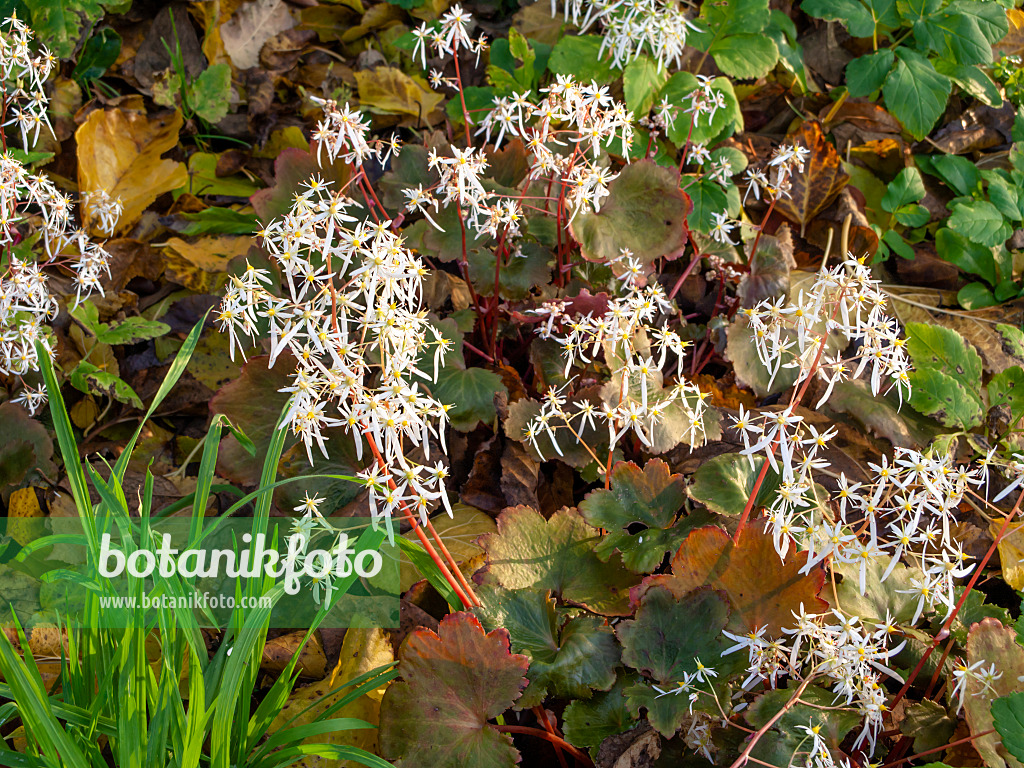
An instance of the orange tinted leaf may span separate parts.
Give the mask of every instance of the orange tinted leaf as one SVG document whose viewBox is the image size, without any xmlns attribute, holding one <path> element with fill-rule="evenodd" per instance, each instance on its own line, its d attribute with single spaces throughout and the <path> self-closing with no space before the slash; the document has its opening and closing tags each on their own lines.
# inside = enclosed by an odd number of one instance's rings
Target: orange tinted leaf
<svg viewBox="0 0 1024 768">
<path fill-rule="evenodd" d="M 789 197 L 780 198 L 775 208 L 785 217 L 801 225 L 801 235 L 809 222 L 830 204 L 849 181 L 849 177 L 843 169 L 841 159 L 835 148 L 826 140 L 819 123 L 815 121 L 803 123 L 797 133 L 789 137 L 790 141 L 808 148 L 810 153 L 805 162 L 803 172 L 797 171 L 792 175 Z"/>
<path fill-rule="evenodd" d="M 673 558 L 671 575 L 648 577 L 638 591 L 638 595 L 654 585 L 663 585 L 679 597 L 706 584 L 725 593 L 732 607 L 730 628 L 744 632 L 752 631 L 767 625 L 769 634 L 776 637 L 782 628 L 793 625 L 793 611 L 798 611 L 802 603 L 808 613 L 817 613 L 828 609 L 828 604 L 817 596 L 825 581 L 825 572 L 819 567 L 805 574 L 798 573 L 806 563 L 807 553 L 790 550 L 785 562 L 781 561 L 774 547 L 773 538 L 759 525 L 753 524 L 744 528 L 736 544 L 724 530 L 714 526 L 699 528 L 689 535 Z"/>
</svg>

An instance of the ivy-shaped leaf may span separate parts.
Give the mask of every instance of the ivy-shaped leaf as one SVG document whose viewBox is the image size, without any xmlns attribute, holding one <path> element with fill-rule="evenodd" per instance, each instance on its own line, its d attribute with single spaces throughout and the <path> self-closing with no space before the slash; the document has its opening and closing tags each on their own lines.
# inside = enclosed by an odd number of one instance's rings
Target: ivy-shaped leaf
<svg viewBox="0 0 1024 768">
<path fill-rule="evenodd" d="M 488 557 L 489 572 L 505 587 L 512 590 L 532 587 L 555 592 L 566 600 L 607 616 L 629 615 L 629 589 L 636 584 L 636 577 L 624 568 L 617 556 L 603 563 L 592 549 L 599 539 L 599 533 L 585 521 L 575 508 L 566 508 L 557 512 L 548 520 L 531 507 L 519 506 L 504 511 L 497 519 L 497 532 L 481 540 Z"/>
<path fill-rule="evenodd" d="M 518 703 L 519 708 L 528 708 L 539 704 L 549 695 L 565 698 L 582 699 L 589 698 L 595 690 L 608 690 L 615 682 L 620 650 L 611 628 L 605 619 L 593 616 L 577 616 L 563 622 L 549 593 L 531 589 L 508 590 L 485 586 L 478 591 L 484 605 L 478 610 L 485 627 L 502 627 L 510 633 L 512 651 L 526 654 L 531 660 L 527 678 L 531 681 Z"/>
<path fill-rule="evenodd" d="M 629 730 L 635 724 L 635 718 L 628 707 L 624 693 L 625 681 L 620 679 L 610 691 L 596 693 L 592 698 L 585 700 L 577 699 L 570 703 L 563 713 L 563 729 L 566 740 L 575 746 L 582 747 L 597 747 L 606 738 Z"/>
<path fill-rule="evenodd" d="M 406 765 L 436 768 L 513 768 L 520 758 L 509 737 L 490 727 L 487 721 L 501 714 L 514 704 L 526 683 L 527 657 L 510 653 L 508 633 L 500 628 L 485 634 L 480 622 L 470 613 L 461 612 L 446 616 L 440 623 L 437 634 L 427 629 L 417 629 L 407 637 L 399 653 L 401 681 L 393 683 L 385 693 L 381 706 L 380 747 L 382 756 L 392 760 L 401 759 Z"/>
<path fill-rule="evenodd" d="M 607 560 L 617 551 L 621 553 L 623 563 L 636 573 L 648 573 L 659 565 L 667 552 L 675 550 L 686 534 L 687 527 L 674 525 L 685 498 L 685 481 L 682 475 L 672 474 L 668 464 L 658 458 L 646 462 L 643 471 L 633 462 L 618 462 L 612 470 L 611 488 L 592 491 L 579 506 L 579 511 L 590 524 L 610 532 L 600 540 L 594 550 L 602 560 Z M 640 531 L 633 530 L 639 525 L 644 526 Z"/>
</svg>

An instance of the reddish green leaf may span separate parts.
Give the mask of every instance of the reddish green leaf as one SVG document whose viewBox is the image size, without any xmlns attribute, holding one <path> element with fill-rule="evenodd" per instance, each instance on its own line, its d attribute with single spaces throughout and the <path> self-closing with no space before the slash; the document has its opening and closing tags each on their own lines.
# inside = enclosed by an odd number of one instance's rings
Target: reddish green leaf
<svg viewBox="0 0 1024 768">
<path fill-rule="evenodd" d="M 597 213 L 579 213 L 571 224 L 573 236 L 579 241 L 584 257 L 598 262 L 619 258 L 623 249 L 627 249 L 647 265 L 660 257 L 677 258 L 687 241 L 686 218 L 692 207 L 687 195 L 679 189 L 679 174 L 647 159 L 627 165 L 608 187 L 609 193 Z"/>
<path fill-rule="evenodd" d="M 470 613 L 461 612 L 447 616 L 441 621 L 437 634 L 427 629 L 418 629 L 408 636 L 399 653 L 402 680 L 389 686 L 382 702 L 379 738 L 381 754 L 389 760 L 401 760 L 403 766 L 439 768 L 510 768 L 520 761 L 509 737 L 490 727 L 486 721 L 505 712 L 515 702 L 526 683 L 527 657 L 510 653 L 508 632 L 500 629 L 485 634 L 480 622 Z"/>
</svg>

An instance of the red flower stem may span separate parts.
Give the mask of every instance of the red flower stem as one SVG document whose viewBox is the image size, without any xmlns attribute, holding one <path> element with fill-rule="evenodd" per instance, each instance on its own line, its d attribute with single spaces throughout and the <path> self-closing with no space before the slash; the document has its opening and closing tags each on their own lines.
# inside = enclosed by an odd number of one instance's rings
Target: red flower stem
<svg viewBox="0 0 1024 768">
<path fill-rule="evenodd" d="M 693 258 L 668 294 L 668 299 L 673 300 L 685 281 L 690 275 L 701 259 L 703 255 L 694 247 L 695 252 Z"/>
<path fill-rule="evenodd" d="M 805 679 L 797 689 L 792 698 L 763 726 L 755 733 L 750 738 L 744 750 L 736 760 L 731 764 L 730 768 L 741 768 L 748 760 L 755 746 L 768 730 L 791 708 L 798 702 L 801 695 L 814 678 L 814 674 Z"/>
<path fill-rule="evenodd" d="M 404 502 L 399 502 L 399 508 L 412 527 L 424 548 L 446 580 L 456 593 L 459 598 L 467 608 L 481 604 L 471 588 L 468 593 L 464 592 L 459 580 L 455 578 L 448 567 L 441 559 L 433 545 L 423 532 L 423 528 Z M 367 428 L 363 424 L 364 434 L 380 468 L 387 471 L 387 467 L 374 438 Z M 393 490 L 397 487 L 389 472 L 387 485 Z M 430 529 L 440 545 L 440 539 L 431 525 Z M 449 552 L 448 557 L 454 563 Z M 459 570 L 456 564 L 455 571 Z"/>
<path fill-rule="evenodd" d="M 934 748 L 884 764 L 881 768 L 892 768 L 903 763 L 908 762 L 933 753 L 947 749 L 951 747 L 970 742 L 995 732 L 995 729 L 990 729 L 979 733 L 959 739 L 939 747 Z"/>
<path fill-rule="evenodd" d="M 538 706 L 533 707 L 533 711 L 538 720 L 543 726 L 545 731 L 554 736 L 560 736 L 550 722 L 542 704 Z M 559 763 L 562 768 L 568 768 L 562 749 L 557 743 L 554 746 Z"/>
<path fill-rule="evenodd" d="M 526 726 L 489 724 L 491 728 L 501 732 L 531 735 L 551 742 L 570 754 L 577 760 L 589 768 L 593 768 L 594 764 L 587 755 L 567 742 L 562 738 L 540 729 Z"/>
<path fill-rule="evenodd" d="M 469 149 L 472 145 L 472 141 L 470 131 L 470 123 L 469 112 L 466 105 L 463 88 L 458 54 L 457 49 L 453 54 L 454 61 L 459 94 L 464 123 L 466 143 Z"/>
<path fill-rule="evenodd" d="M 953 610 L 947 618 L 907 680 L 889 705 L 890 711 L 905 695 L 934 650 L 945 636 L 970 593 L 976 584 L 983 570 L 995 552 L 999 542 L 1005 537 L 1009 524 L 1017 514 L 1024 499 L 1024 492 L 1021 493 L 1011 511 L 1006 517 L 999 532 L 986 552 Z"/>
<path fill-rule="evenodd" d="M 792 414 L 803 398 L 814 375 L 821 358 L 828 339 L 828 327 L 822 336 L 815 358 L 799 391 L 794 393 L 787 410 L 787 415 Z M 733 540 L 737 542 L 741 532 L 749 517 L 756 498 L 764 481 L 769 463 L 766 457 L 763 461 L 760 472 L 755 481 L 752 491 L 739 520 Z M 840 291 L 836 306 L 833 310 L 831 320 L 835 317 L 839 304 L 842 300 L 844 291 Z M 777 438 L 770 447 L 769 454 L 773 457 L 779 442 Z"/>
</svg>

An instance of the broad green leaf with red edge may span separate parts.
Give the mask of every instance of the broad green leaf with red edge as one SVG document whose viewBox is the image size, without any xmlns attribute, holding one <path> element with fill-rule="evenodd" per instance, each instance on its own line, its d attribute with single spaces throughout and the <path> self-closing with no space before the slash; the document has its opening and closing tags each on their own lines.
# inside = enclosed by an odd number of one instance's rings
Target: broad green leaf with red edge
<svg viewBox="0 0 1024 768">
<path fill-rule="evenodd" d="M 471 613 L 461 612 L 446 616 L 441 622 L 437 634 L 427 629 L 414 630 L 405 640 L 399 652 L 401 680 L 389 686 L 382 702 L 379 741 L 382 756 L 409 768 L 510 768 L 519 762 L 519 756 L 509 737 L 490 727 L 487 721 L 503 713 L 515 703 L 526 683 L 527 657 L 510 653 L 508 632 L 500 629 L 487 633 Z"/>
<path fill-rule="evenodd" d="M 579 616 L 563 621 L 549 592 L 526 589 L 512 591 L 486 585 L 477 592 L 484 605 L 477 611 L 486 627 L 503 627 L 510 633 L 512 650 L 529 655 L 531 662 L 527 677 L 531 681 L 518 704 L 521 709 L 539 705 L 548 694 L 563 698 L 587 699 L 596 690 L 609 690 L 615 682 L 620 650 L 612 630 L 605 619 L 593 616 Z"/>
<path fill-rule="evenodd" d="M 589 260 L 602 262 L 620 257 L 624 248 L 647 265 L 660 257 L 677 258 L 688 240 L 686 218 L 692 207 L 688 196 L 680 190 L 678 172 L 659 166 L 651 160 L 642 160 L 626 166 L 608 187 L 609 193 L 598 212 L 579 213 L 571 224 L 572 234 L 580 244 L 583 256 Z"/>
<path fill-rule="evenodd" d="M 636 584 L 636 577 L 623 567 L 617 556 L 603 563 L 592 549 L 599 539 L 598 531 L 588 525 L 575 508 L 563 508 L 547 520 L 536 510 L 524 505 L 504 510 L 497 520 L 498 531 L 481 540 L 488 556 L 489 572 L 507 589 L 521 589 L 529 587 L 552 590 L 566 600 L 606 616 L 629 615 L 629 589 Z"/>
<path fill-rule="evenodd" d="M 792 626 L 794 613 L 802 604 L 808 613 L 819 613 L 828 609 L 828 603 L 817 596 L 825 581 L 825 572 L 818 567 L 803 575 L 799 571 L 806 564 L 807 553 L 790 548 L 786 561 L 781 561 L 775 549 L 773 539 L 760 524 L 752 522 L 743 529 L 736 544 L 724 530 L 712 525 L 692 531 L 673 558 L 671 574 L 648 577 L 636 592 L 638 598 L 652 587 L 662 586 L 681 596 L 705 584 L 726 594 L 732 607 L 730 630 L 746 633 L 767 626 L 769 636 L 778 636 L 782 628 Z"/>
<path fill-rule="evenodd" d="M 652 586 L 645 593 L 638 607 L 635 619 L 621 622 L 616 628 L 616 633 L 623 647 L 623 660 L 627 665 L 639 670 L 659 683 L 670 684 L 683 680 L 683 674 L 696 672 L 698 658 L 705 666 L 714 667 L 720 658 L 722 649 L 722 630 L 726 627 L 729 615 L 729 606 L 718 592 L 708 588 L 695 589 L 680 597 L 666 587 Z"/>
<path fill-rule="evenodd" d="M 999 734 L 992 731 L 994 723 L 991 707 L 994 700 L 1020 691 L 1020 677 L 1024 675 L 1024 647 L 1018 644 L 1015 630 L 992 618 L 986 618 L 974 626 L 968 638 L 966 663 L 970 665 L 981 661 L 986 669 L 993 664 L 1001 675 L 986 691 L 980 681 L 968 676 L 964 698 L 964 715 L 972 735 L 987 734 L 976 738 L 972 743 L 987 767 L 994 768 L 1021 768 L 1022 763 L 1012 756 L 1003 748 Z"/>
<path fill-rule="evenodd" d="M 592 491 L 579 506 L 580 512 L 590 525 L 610 531 L 593 549 L 605 561 L 616 551 L 621 552 L 624 565 L 638 573 L 649 573 L 660 564 L 666 552 L 674 550 L 686 535 L 686 527 L 673 525 L 685 499 L 685 480 L 682 475 L 672 473 L 667 463 L 660 459 L 650 459 L 642 469 L 632 462 L 618 462 L 612 470 L 611 488 Z M 641 523 L 646 528 L 632 535 L 629 528 Z"/>
</svg>

